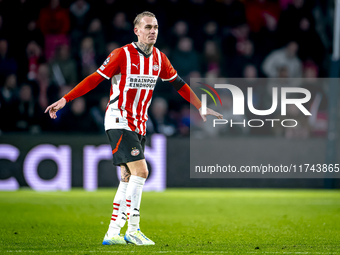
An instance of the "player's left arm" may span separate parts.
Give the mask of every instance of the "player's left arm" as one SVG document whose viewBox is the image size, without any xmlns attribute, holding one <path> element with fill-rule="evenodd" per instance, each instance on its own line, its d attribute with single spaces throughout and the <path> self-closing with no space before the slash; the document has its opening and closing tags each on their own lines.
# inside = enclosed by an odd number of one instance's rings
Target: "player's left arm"
<svg viewBox="0 0 340 255">
<path fill-rule="evenodd" d="M 192 104 L 198 109 L 201 116 L 204 122 L 206 121 L 206 115 L 212 115 L 218 118 L 218 119 L 222 119 L 223 115 L 209 108 L 207 108 L 207 112 L 203 116 L 201 106 L 202 106 L 201 102 L 197 96 L 186 82 L 177 75 L 177 77 L 171 81 L 170 82 L 174 87 L 176 90 L 184 99 Z"/>
<path fill-rule="evenodd" d="M 169 60 L 164 53 L 161 53 L 162 63 L 161 70 L 159 76 L 163 81 L 169 81 L 174 87 L 177 91 L 184 99 L 192 104 L 198 109 L 201 116 L 204 122 L 206 121 L 206 115 L 212 115 L 218 118 L 218 119 L 222 119 L 223 115 L 217 112 L 216 112 L 209 108 L 207 108 L 206 114 L 203 115 L 202 112 L 201 106 L 201 102 L 196 95 L 185 81 L 179 77 L 176 70 L 174 69 Z"/>
</svg>

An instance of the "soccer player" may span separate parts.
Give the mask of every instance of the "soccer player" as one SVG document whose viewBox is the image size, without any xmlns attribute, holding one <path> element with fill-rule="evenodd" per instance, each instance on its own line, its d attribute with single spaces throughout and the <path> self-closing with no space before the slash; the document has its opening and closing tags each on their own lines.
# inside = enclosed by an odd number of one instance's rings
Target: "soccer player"
<svg viewBox="0 0 340 255">
<path fill-rule="evenodd" d="M 139 226 L 140 216 L 139 212 L 143 186 L 148 175 L 148 170 L 144 155 L 146 127 L 146 122 L 148 118 L 147 111 L 150 105 L 154 88 L 158 77 L 165 81 L 169 81 L 183 98 L 192 103 L 199 111 L 205 122 L 207 117 L 200 112 L 201 102 L 188 85 L 180 78 L 168 59 L 164 54 L 154 47 L 158 33 L 158 25 L 156 17 L 153 13 L 146 11 L 137 15 L 134 21 L 134 32 L 138 38 L 138 42 L 133 42 L 113 51 L 95 73 L 88 76 L 60 100 L 47 107 L 45 114 L 48 110 L 52 119 L 56 118 L 56 112 L 64 107 L 66 103 L 89 92 L 105 79 L 110 79 L 112 83 L 110 91 L 110 100 L 107 106 L 105 117 L 105 129 L 112 148 L 113 164 L 121 167 L 121 180 L 113 202 L 113 211 L 108 230 L 103 241 L 103 245 L 122 244 L 131 243 L 137 245 L 152 245 L 156 244 L 142 233 Z M 128 228 L 124 237 L 120 235 L 120 230 L 125 224 L 128 219 Z M 207 115 L 212 115 L 222 119 L 222 115 L 208 108 Z"/>
</svg>

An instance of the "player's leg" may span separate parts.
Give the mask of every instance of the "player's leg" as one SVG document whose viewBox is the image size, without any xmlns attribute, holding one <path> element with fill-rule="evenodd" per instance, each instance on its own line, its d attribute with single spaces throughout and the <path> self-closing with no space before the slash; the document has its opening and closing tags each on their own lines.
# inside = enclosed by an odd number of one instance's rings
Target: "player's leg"
<svg viewBox="0 0 340 255">
<path fill-rule="evenodd" d="M 130 168 L 131 175 L 127 190 L 126 196 L 128 209 L 128 229 L 124 237 L 127 242 L 138 245 L 154 245 L 155 243 L 144 235 L 140 230 L 140 225 L 139 227 L 140 219 L 140 207 L 143 187 L 149 172 L 147 166 L 146 161 L 144 157 L 145 139 L 143 136 L 141 139 L 141 144 L 143 155 L 143 159 L 138 160 L 127 163 L 129 170 Z"/>
<path fill-rule="evenodd" d="M 124 238 L 128 243 L 132 243 L 138 245 L 152 245 L 154 243 L 143 235 L 139 228 L 140 217 L 139 212 L 143 186 L 148 175 L 148 170 L 144 155 L 145 143 L 145 137 L 140 135 L 135 132 L 127 130 L 107 130 L 107 134 L 109 138 L 112 149 L 114 164 L 126 164 L 126 167 L 131 175 L 126 190 L 126 204 L 129 221 L 128 226 L 128 230 Z"/>
<path fill-rule="evenodd" d="M 127 232 L 130 233 L 137 231 L 139 229 L 140 215 L 140 211 L 139 213 L 140 207 L 143 187 L 146 179 L 148 175 L 148 171 L 147 166 L 145 159 L 127 163 L 128 166 L 131 172 L 130 182 L 129 183 L 126 194 L 126 200 L 128 208 L 128 227 Z"/>
<path fill-rule="evenodd" d="M 111 129 L 106 131 L 112 150 L 113 164 L 121 167 L 121 173 L 122 179 L 119 185 L 115 196 L 113 202 L 113 211 L 111 219 L 109 228 L 104 238 L 103 243 L 107 245 L 114 244 L 126 244 L 123 237 L 120 234 L 120 229 L 124 226 L 126 219 L 126 192 L 130 175 L 131 174 L 128 169 L 125 163 L 124 154 L 121 150 L 122 146 L 124 143 L 123 138 L 124 134 L 124 130 L 118 129 Z"/>
<path fill-rule="evenodd" d="M 121 180 L 119 185 L 115 196 L 113 202 L 113 211 L 110 223 L 109 228 L 104 238 L 103 243 L 104 245 L 119 244 L 127 244 L 121 235 L 120 237 L 120 230 L 125 224 L 127 217 L 126 196 L 126 192 L 128 184 L 131 174 L 129 170 L 126 165 L 121 164 Z"/>
</svg>

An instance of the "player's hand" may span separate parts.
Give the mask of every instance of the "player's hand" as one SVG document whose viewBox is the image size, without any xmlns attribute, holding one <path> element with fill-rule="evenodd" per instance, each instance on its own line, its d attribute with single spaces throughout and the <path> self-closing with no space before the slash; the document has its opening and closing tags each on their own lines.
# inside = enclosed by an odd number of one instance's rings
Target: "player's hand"
<svg viewBox="0 0 340 255">
<path fill-rule="evenodd" d="M 206 117 L 207 115 L 211 115 L 217 117 L 218 119 L 222 119 L 223 117 L 223 115 L 209 108 L 206 109 L 206 113 L 204 116 L 202 113 L 202 107 L 201 109 L 200 107 L 199 112 L 204 122 L 206 122 Z"/>
<path fill-rule="evenodd" d="M 45 113 L 49 112 L 49 114 L 52 119 L 56 119 L 57 117 L 56 112 L 57 114 L 57 111 L 63 108 L 66 104 L 66 100 L 64 97 L 62 98 L 49 106 L 46 108 Z"/>
</svg>

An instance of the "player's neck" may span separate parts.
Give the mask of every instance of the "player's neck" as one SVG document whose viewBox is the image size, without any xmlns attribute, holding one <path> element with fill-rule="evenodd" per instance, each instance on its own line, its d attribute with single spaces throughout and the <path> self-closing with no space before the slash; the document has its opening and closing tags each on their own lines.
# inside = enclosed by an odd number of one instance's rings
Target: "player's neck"
<svg viewBox="0 0 340 255">
<path fill-rule="evenodd" d="M 141 50 L 147 55 L 151 54 L 152 50 L 153 50 L 153 46 L 152 44 L 150 45 L 140 42 L 137 42 L 136 44 L 140 50 Z"/>
</svg>

